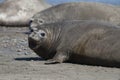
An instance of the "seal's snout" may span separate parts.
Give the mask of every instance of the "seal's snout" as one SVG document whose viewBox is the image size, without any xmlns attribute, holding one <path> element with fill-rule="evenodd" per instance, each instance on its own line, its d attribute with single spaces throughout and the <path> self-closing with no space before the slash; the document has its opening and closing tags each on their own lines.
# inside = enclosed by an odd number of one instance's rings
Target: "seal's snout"
<svg viewBox="0 0 120 80">
<path fill-rule="evenodd" d="M 36 36 L 34 35 L 37 35 L 33 32 L 29 34 L 28 39 L 29 47 L 32 49 L 36 47 L 37 45 Z"/>
<path fill-rule="evenodd" d="M 34 49 L 37 45 L 37 43 L 33 38 L 29 37 L 28 38 L 28 43 L 30 44 L 28 44 L 31 49 Z"/>
</svg>

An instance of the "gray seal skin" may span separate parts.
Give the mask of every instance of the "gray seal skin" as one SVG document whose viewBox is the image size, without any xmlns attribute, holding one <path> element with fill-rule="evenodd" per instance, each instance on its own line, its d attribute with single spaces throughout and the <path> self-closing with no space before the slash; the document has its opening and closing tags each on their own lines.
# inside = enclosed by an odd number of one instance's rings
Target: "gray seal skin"
<svg viewBox="0 0 120 80">
<path fill-rule="evenodd" d="M 3 26 L 24 26 L 29 25 L 29 21 L 32 16 L 38 12 L 39 12 L 51 6 L 52 5 L 47 4 L 44 0 L 5 0 L 4 2 L 0 3 L 0 25 Z"/>
<path fill-rule="evenodd" d="M 103 22 L 91 21 L 88 20 L 84 21 L 69 21 L 52 23 L 44 24 L 39 27 L 38 28 L 38 29 L 32 32 L 31 33 L 28 37 L 29 45 L 30 48 L 38 55 L 46 60 L 49 60 L 45 63 L 47 64 L 58 63 L 66 62 L 67 61 L 77 63 L 90 64 L 94 65 L 111 66 L 120 67 L 120 29 L 115 26 L 108 23 Z"/>
<path fill-rule="evenodd" d="M 32 23 L 30 27 L 32 29 L 37 26 L 41 25 L 42 24 L 54 22 L 58 21 L 71 20 L 94 20 L 107 21 L 117 25 L 120 25 L 120 9 L 119 7 L 107 4 L 100 3 L 90 2 L 74 2 L 70 3 L 65 3 L 54 6 L 51 7 L 40 12 L 39 12 L 32 17 L 31 19 Z"/>
</svg>

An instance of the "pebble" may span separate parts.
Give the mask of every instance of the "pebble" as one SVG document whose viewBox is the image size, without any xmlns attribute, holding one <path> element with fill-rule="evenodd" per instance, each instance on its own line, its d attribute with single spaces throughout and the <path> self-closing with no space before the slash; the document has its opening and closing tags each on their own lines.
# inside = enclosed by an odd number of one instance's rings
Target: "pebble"
<svg viewBox="0 0 120 80">
<path fill-rule="evenodd" d="M 22 52 L 22 49 L 18 49 L 17 52 Z"/>
<path fill-rule="evenodd" d="M 5 48 L 7 48 L 7 45 L 5 44 L 2 46 Z"/>
<path fill-rule="evenodd" d="M 17 53 L 17 55 L 21 55 L 21 53 Z"/>
<path fill-rule="evenodd" d="M 25 56 L 26 55 L 30 54 L 28 52 L 24 52 Z"/>
<path fill-rule="evenodd" d="M 0 50 L 4 49 L 5 51 L 6 49 L 11 51 L 16 52 L 17 55 L 27 55 L 32 54 L 32 52 L 28 47 L 28 36 L 24 36 L 25 35 L 23 34 L 21 34 L 19 37 L 19 33 L 9 33 L 11 34 L 7 33 L 2 35 L 1 33 L 0 37 L 1 35 L 0 42 L 0 47 L 1 49 Z M 21 27 L 20 30 L 21 32 Z M 21 35 L 22 35 L 23 35 L 22 37 Z"/>
</svg>

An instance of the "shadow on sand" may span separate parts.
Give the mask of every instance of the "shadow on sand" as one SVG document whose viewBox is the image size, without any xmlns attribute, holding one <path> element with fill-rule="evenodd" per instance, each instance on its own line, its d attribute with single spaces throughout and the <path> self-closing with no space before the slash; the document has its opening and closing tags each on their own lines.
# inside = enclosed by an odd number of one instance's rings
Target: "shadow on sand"
<svg viewBox="0 0 120 80">
<path fill-rule="evenodd" d="M 14 60 L 21 61 L 33 61 L 31 60 L 36 61 L 43 61 L 45 60 L 39 57 L 22 57 L 20 58 L 14 58 Z"/>
</svg>

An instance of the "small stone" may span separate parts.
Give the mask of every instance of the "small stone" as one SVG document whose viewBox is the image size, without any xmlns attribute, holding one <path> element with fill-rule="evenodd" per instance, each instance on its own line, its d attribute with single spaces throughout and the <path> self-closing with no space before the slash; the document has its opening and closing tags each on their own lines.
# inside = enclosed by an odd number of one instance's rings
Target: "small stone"
<svg viewBox="0 0 120 80">
<path fill-rule="evenodd" d="M 25 50 L 27 50 L 27 48 L 22 48 Z"/>
<path fill-rule="evenodd" d="M 7 45 L 5 44 L 2 46 L 5 48 L 7 48 Z"/>
<path fill-rule="evenodd" d="M 21 40 L 21 42 L 25 42 L 25 40 Z"/>
<path fill-rule="evenodd" d="M 16 43 L 17 41 L 17 39 L 13 39 L 13 42 Z"/>
<path fill-rule="evenodd" d="M 21 53 L 17 53 L 17 55 L 21 55 Z"/>
<path fill-rule="evenodd" d="M 25 56 L 26 55 L 30 54 L 28 52 L 24 52 Z"/>
<path fill-rule="evenodd" d="M 22 50 L 23 49 L 18 49 L 17 52 L 21 52 Z"/>
</svg>

